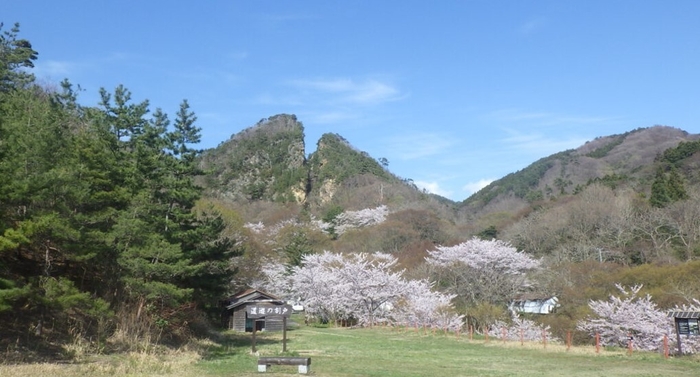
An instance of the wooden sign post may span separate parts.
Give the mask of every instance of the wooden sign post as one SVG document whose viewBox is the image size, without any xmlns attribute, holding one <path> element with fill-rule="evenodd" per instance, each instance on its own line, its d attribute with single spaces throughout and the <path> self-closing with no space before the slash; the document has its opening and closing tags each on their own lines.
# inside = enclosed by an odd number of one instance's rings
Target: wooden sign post
<svg viewBox="0 0 700 377">
<path fill-rule="evenodd" d="M 287 318 L 291 317 L 292 309 L 291 305 L 276 305 L 268 303 L 258 303 L 256 304 L 250 304 L 246 306 L 246 313 L 248 318 L 256 319 L 253 324 L 252 343 L 252 352 L 256 353 L 256 340 L 257 320 L 265 318 L 277 318 L 281 317 L 283 330 L 283 352 L 286 352 L 286 338 Z"/>
</svg>

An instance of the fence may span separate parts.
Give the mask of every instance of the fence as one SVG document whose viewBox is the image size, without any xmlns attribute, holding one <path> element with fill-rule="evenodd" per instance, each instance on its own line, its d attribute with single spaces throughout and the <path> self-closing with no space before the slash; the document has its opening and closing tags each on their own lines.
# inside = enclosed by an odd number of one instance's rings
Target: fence
<svg viewBox="0 0 700 377">
<path fill-rule="evenodd" d="M 500 343 L 504 345 L 512 346 L 517 345 L 531 347 L 539 347 L 555 351 L 560 350 L 570 351 L 574 348 L 579 351 L 585 351 L 600 354 L 603 347 L 600 334 L 596 334 L 592 337 L 590 345 L 573 345 L 573 331 L 567 331 L 565 340 L 553 337 L 546 329 L 539 328 L 536 332 L 532 329 L 501 327 L 492 327 L 488 329 L 474 329 L 471 325 L 465 328 L 449 329 L 415 323 L 411 325 L 393 325 L 383 324 L 383 328 L 401 333 L 415 334 L 421 336 L 452 336 L 458 339 L 463 339 L 475 342 L 479 341 L 488 344 Z M 659 345 L 660 355 L 666 359 L 677 352 L 669 335 L 664 335 Z M 634 337 L 629 335 L 626 347 L 604 347 L 608 349 L 617 349 L 629 355 L 642 351 L 635 349 Z"/>
</svg>

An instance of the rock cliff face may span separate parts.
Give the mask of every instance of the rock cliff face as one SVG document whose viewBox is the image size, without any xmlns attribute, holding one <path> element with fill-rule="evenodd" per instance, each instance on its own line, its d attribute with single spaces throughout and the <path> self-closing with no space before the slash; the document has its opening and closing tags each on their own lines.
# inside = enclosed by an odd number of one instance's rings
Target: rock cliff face
<svg viewBox="0 0 700 377">
<path fill-rule="evenodd" d="M 307 160 L 304 142 L 304 128 L 294 115 L 281 114 L 262 120 L 255 125 L 236 134 L 216 148 L 204 152 L 200 164 L 205 173 L 200 182 L 210 194 L 236 201 L 253 201 L 260 200 L 287 203 L 291 202 L 322 206 L 331 202 L 339 191 L 348 190 L 348 181 L 352 189 L 380 182 L 398 182 L 397 178 L 384 169 L 375 159 L 351 146 L 344 138 L 336 134 L 324 134 L 317 144 L 317 149 Z"/>
<path fill-rule="evenodd" d="M 364 152 L 359 151 L 352 147 L 349 142 L 339 135 L 335 134 L 324 134 L 317 144 L 317 150 L 309 157 L 310 181 L 310 199 L 315 204 L 324 205 L 332 201 L 334 196 L 348 188 L 348 184 L 356 188 L 373 184 L 377 181 L 391 182 L 397 179 L 387 171 L 374 159 Z M 358 179 L 363 176 L 369 179 Z"/>
<path fill-rule="evenodd" d="M 306 164 L 303 125 L 292 115 L 283 114 L 260 120 L 257 124 L 234 135 L 227 141 L 204 153 L 200 165 L 205 172 L 203 179 L 203 185 L 215 194 L 235 200 L 265 200 L 283 202 L 303 202 L 306 198 L 308 182 L 308 170 Z"/>
</svg>

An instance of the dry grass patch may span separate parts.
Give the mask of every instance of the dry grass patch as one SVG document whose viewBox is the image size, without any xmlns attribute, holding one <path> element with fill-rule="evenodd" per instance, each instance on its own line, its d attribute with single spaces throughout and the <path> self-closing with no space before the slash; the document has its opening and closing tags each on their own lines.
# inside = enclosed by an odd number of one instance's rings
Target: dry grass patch
<svg viewBox="0 0 700 377">
<path fill-rule="evenodd" d="M 18 377 L 55 376 L 59 377 L 67 376 L 92 376 L 96 377 L 107 376 L 191 376 L 195 374 L 194 365 L 201 360 L 200 353 L 193 351 L 177 350 L 159 354 L 142 352 L 138 353 L 134 352 L 124 354 L 105 356 L 95 356 L 85 357 L 82 362 L 70 363 L 43 363 L 8 365 L 0 365 L 0 375 Z"/>
</svg>

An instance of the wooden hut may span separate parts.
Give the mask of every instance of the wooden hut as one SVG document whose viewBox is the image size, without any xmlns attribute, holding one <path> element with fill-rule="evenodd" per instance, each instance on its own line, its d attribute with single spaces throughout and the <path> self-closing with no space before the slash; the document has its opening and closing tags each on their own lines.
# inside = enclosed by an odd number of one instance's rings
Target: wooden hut
<svg viewBox="0 0 700 377">
<path fill-rule="evenodd" d="M 227 328 L 235 331 L 246 332 L 252 332 L 255 326 L 256 331 L 283 331 L 283 321 L 281 317 L 249 318 L 246 312 L 246 306 L 250 304 L 258 304 L 263 303 L 273 305 L 284 305 L 284 301 L 273 295 L 257 289 L 246 289 L 235 294 L 222 301 L 221 306 L 223 307 L 222 316 L 222 325 Z"/>
</svg>

